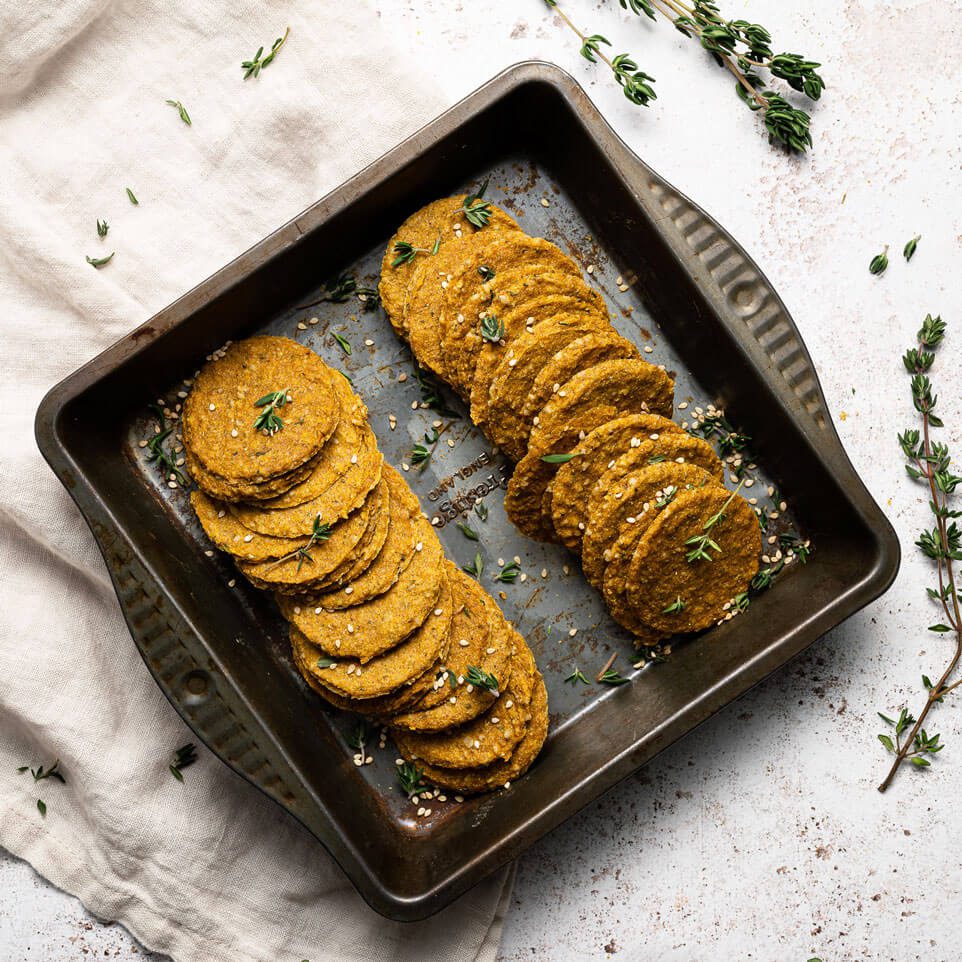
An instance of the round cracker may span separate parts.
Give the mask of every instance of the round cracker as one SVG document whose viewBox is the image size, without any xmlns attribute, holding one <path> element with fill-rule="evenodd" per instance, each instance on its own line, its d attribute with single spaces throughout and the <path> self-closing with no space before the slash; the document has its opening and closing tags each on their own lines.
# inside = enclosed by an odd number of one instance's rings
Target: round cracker
<svg viewBox="0 0 962 962">
<path fill-rule="evenodd" d="M 274 498 L 262 502 L 259 506 L 272 510 L 297 506 L 320 497 L 340 479 L 361 465 L 360 470 L 377 463 L 377 440 L 367 423 L 367 408 L 352 390 L 344 377 L 336 377 L 333 382 L 341 404 L 342 415 L 334 432 L 320 452 L 311 471 L 304 480 Z"/>
<path fill-rule="evenodd" d="M 398 645 L 415 631 L 436 607 L 441 589 L 448 578 L 443 562 L 443 550 L 429 522 L 421 517 L 418 523 L 417 538 L 421 548 L 390 590 L 366 603 L 354 607 L 330 609 L 324 608 L 324 595 L 277 599 L 283 616 L 305 634 L 310 641 L 332 656 L 357 659 L 364 663 Z"/>
<path fill-rule="evenodd" d="M 657 631 L 674 634 L 698 631 L 709 627 L 725 615 L 724 605 L 740 593 L 747 591 L 758 569 L 761 550 L 761 534 L 756 515 L 746 500 L 718 484 L 679 494 L 652 523 L 637 544 L 630 567 L 626 597 L 643 621 Z M 720 548 L 707 547 L 711 560 L 686 560 L 693 548 L 688 540 L 705 534 Z M 679 612 L 666 612 L 678 597 L 685 603 Z"/>
<path fill-rule="evenodd" d="M 465 270 L 453 279 L 448 291 L 446 312 L 440 318 L 445 370 L 450 381 L 466 396 L 470 393 L 476 355 L 482 343 L 481 322 L 482 315 L 491 314 L 499 318 L 511 308 L 500 300 L 497 279 L 518 275 L 524 272 L 541 275 L 550 273 L 570 276 L 572 281 L 570 290 L 562 284 L 559 298 L 570 292 L 580 300 L 588 298 L 592 293 L 582 280 L 580 268 L 570 257 L 549 241 L 520 233 L 492 235 L 484 243 L 479 237 L 469 253 Z M 495 272 L 494 280 L 486 281 L 479 271 L 483 266 Z M 513 307 L 519 311 L 523 300 Z"/>
<path fill-rule="evenodd" d="M 600 406 L 577 417 L 571 422 L 554 428 L 547 455 L 535 455 L 530 452 L 516 465 L 508 485 L 504 502 L 505 510 L 509 518 L 522 533 L 537 540 L 551 541 L 553 533 L 547 525 L 541 510 L 544 493 L 558 469 L 558 464 L 543 460 L 545 456 L 567 454 L 596 427 L 622 414 L 612 406 Z"/>
<path fill-rule="evenodd" d="M 600 405 L 609 405 L 625 412 L 655 413 L 670 419 L 673 409 L 673 381 L 665 371 L 642 360 L 625 359 L 602 362 L 576 374 L 556 392 L 533 420 L 529 443 L 529 454 L 541 455 L 548 452 L 553 438 L 561 427 L 585 411 Z"/>
<path fill-rule="evenodd" d="M 503 352 L 489 351 L 487 344 L 482 349 L 477 366 L 471 400 L 473 421 L 480 425 L 488 422 L 487 431 L 496 433 L 499 446 L 517 461 L 525 455 L 531 422 L 523 417 L 524 402 L 540 370 L 565 346 L 587 333 L 610 330 L 610 321 L 599 314 L 565 312 L 551 317 L 525 330 L 505 346 Z M 496 359 L 497 364 L 489 378 L 486 370 Z"/>
<path fill-rule="evenodd" d="M 459 351 L 455 359 L 460 380 L 472 401 L 472 420 L 479 424 L 485 423 L 490 383 L 508 345 L 532 327 L 561 313 L 586 314 L 608 321 L 608 314 L 603 298 L 578 275 L 554 270 L 542 271 L 536 266 L 528 266 L 499 274 L 484 284 L 469 304 L 460 308 L 464 316 L 472 318 L 481 313 L 495 314 L 505 331 L 497 342 L 483 340 L 478 326 L 468 327 L 459 341 L 446 345 L 450 352 Z"/>
<path fill-rule="evenodd" d="M 522 406 L 522 418 L 529 427 L 549 399 L 577 373 L 604 361 L 640 357 L 638 350 L 632 343 L 610 328 L 600 332 L 590 332 L 565 347 L 551 358 L 536 377 Z"/>
<path fill-rule="evenodd" d="M 316 456 L 291 472 L 260 482 L 229 482 L 206 470 L 189 449 L 184 448 L 186 471 L 202 490 L 214 499 L 229 503 L 246 502 L 262 502 L 270 500 L 304 481 L 313 470 L 320 456 Z"/>
<path fill-rule="evenodd" d="M 438 731 L 463 725 L 488 709 L 498 697 L 486 688 L 473 686 L 466 677 L 473 666 L 493 676 L 504 689 L 509 683 L 508 667 L 511 660 L 517 634 L 510 627 L 489 595 L 472 579 L 455 569 L 460 578 L 454 576 L 454 612 L 447 660 L 434 689 L 406 713 L 394 716 L 389 721 L 390 726 L 412 731 Z"/>
<path fill-rule="evenodd" d="M 670 461 L 639 468 L 618 479 L 596 500 L 590 502 L 581 547 L 581 562 L 586 579 L 597 589 L 602 590 L 607 561 L 606 554 L 620 537 L 625 526 L 633 526 L 640 536 L 646 520 L 653 520 L 660 508 L 659 503 L 666 502 L 680 491 L 712 483 L 712 477 L 707 471 L 693 464 L 680 464 Z"/>
<path fill-rule="evenodd" d="M 391 501 L 389 525 L 384 545 L 370 567 L 359 576 L 333 591 L 319 596 L 323 607 L 329 610 L 348 608 L 363 604 L 387 592 L 396 582 L 414 556 L 418 530 L 417 521 L 421 516 L 420 504 L 400 475 L 385 462 L 382 476 L 389 488 Z"/>
<path fill-rule="evenodd" d="M 421 263 L 433 255 L 419 253 L 410 261 L 394 266 L 397 255 L 395 244 L 402 240 L 421 250 L 431 251 L 440 236 L 440 247 L 446 247 L 479 230 L 468 221 L 462 209 L 468 196 L 463 194 L 433 201 L 407 218 L 388 242 L 382 261 L 379 289 L 381 301 L 395 330 L 403 336 L 405 332 L 403 326 L 404 309 L 410 286 Z M 490 204 L 491 215 L 485 230 L 495 232 L 499 230 L 521 230 L 514 219 L 494 204 Z"/>
<path fill-rule="evenodd" d="M 489 710 L 461 727 L 444 732 L 412 733 L 392 728 L 392 733 L 400 753 L 406 760 L 426 763 L 435 767 L 460 769 L 476 767 L 507 759 L 524 736 L 531 716 L 530 707 L 537 670 L 533 656 L 526 645 L 518 645 L 515 655 L 516 663 L 512 668 L 510 681 Z"/>
<path fill-rule="evenodd" d="M 350 469 L 334 481 L 317 497 L 291 507 L 270 508 L 268 502 L 252 506 L 237 504 L 231 505 L 231 510 L 242 524 L 254 531 L 276 537 L 295 537 L 310 533 L 318 515 L 324 523 L 333 524 L 355 512 L 381 480 L 383 456 L 378 449 L 371 433 L 367 432 L 372 442 L 363 446 L 357 453 L 357 461 L 350 464 Z"/>
<path fill-rule="evenodd" d="M 451 593 L 448 581 L 444 579 L 436 602 L 437 607 L 431 610 L 421 626 L 400 644 L 364 664 L 353 658 L 335 657 L 333 667 L 319 668 L 316 658 L 311 673 L 314 678 L 337 695 L 353 699 L 365 699 L 384 696 L 397 690 L 413 679 L 419 678 L 432 668 L 438 660 L 446 657 L 451 616 Z M 296 626 L 292 626 L 292 642 L 310 645 L 321 654 L 325 649 L 312 643 Z"/>
<path fill-rule="evenodd" d="M 227 504 L 210 498 L 200 489 L 191 492 L 190 497 L 191 504 L 204 531 L 216 547 L 242 560 L 253 562 L 276 560 L 296 550 L 304 543 L 302 539 L 285 539 L 266 537 L 253 532 L 243 526 L 230 512 Z"/>
<path fill-rule="evenodd" d="M 382 499 L 380 489 L 374 489 L 361 507 L 347 518 L 332 526 L 328 537 L 311 545 L 308 550 L 309 557 L 292 556 L 278 561 L 254 563 L 238 561 L 238 568 L 255 586 L 284 593 L 301 593 L 326 583 L 328 577 L 348 560 L 368 530 L 368 526 L 375 523 Z M 307 547 L 310 536 L 301 539 L 301 545 Z"/>
<path fill-rule="evenodd" d="M 424 778 L 439 787 L 466 795 L 490 791 L 500 787 L 507 787 L 527 771 L 540 753 L 548 734 L 549 720 L 547 692 L 541 672 L 536 675 L 530 708 L 531 719 L 523 737 L 508 760 L 495 762 L 485 767 L 468 769 L 446 769 L 421 763 L 419 767 Z"/>
<path fill-rule="evenodd" d="M 183 408 L 183 442 L 203 468 L 227 482 L 258 482 L 289 473 L 317 455 L 336 427 L 341 413 L 333 387 L 331 370 L 313 351 L 287 338 L 258 336 L 231 345 L 200 369 Z M 263 409 L 255 403 L 265 395 L 283 390 L 291 400 L 276 410 L 284 425 L 273 436 L 254 428 L 254 423 Z"/>
<path fill-rule="evenodd" d="M 292 644 L 292 659 L 295 666 L 308 685 L 328 703 L 337 709 L 355 712 L 376 718 L 385 713 L 401 711 L 418 702 L 431 687 L 435 673 L 432 667 L 419 678 L 414 679 L 404 685 L 397 691 L 384 696 L 368 699 L 356 700 L 337 695 L 318 682 L 311 671 L 309 659 L 313 658 L 313 664 L 324 655 L 313 646 L 305 645 L 296 646 Z"/>
<path fill-rule="evenodd" d="M 558 540 L 572 551 L 580 552 L 583 532 L 586 525 L 588 498 L 599 477 L 612 467 L 612 462 L 622 454 L 647 442 L 657 443 L 663 434 L 684 434 L 683 430 L 673 422 L 657 415 L 645 414 L 633 414 L 607 422 L 594 430 L 573 449 L 574 458 L 560 466 L 549 488 L 548 518 Z"/>
</svg>

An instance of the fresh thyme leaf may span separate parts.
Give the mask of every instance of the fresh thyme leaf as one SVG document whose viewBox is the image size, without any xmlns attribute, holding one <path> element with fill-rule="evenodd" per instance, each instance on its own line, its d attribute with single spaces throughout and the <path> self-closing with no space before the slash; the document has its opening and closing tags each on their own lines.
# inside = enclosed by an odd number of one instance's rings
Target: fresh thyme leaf
<svg viewBox="0 0 962 962">
<path fill-rule="evenodd" d="M 178 110 L 179 116 L 183 123 L 189 126 L 193 125 L 192 124 L 189 114 L 183 104 L 178 100 L 167 99 L 165 102 Z"/>
<path fill-rule="evenodd" d="M 358 752 L 363 754 L 371 735 L 371 728 L 365 720 L 361 719 L 354 730 L 346 739 L 348 745 L 353 748 Z"/>
<path fill-rule="evenodd" d="M 564 679 L 564 682 L 573 684 L 580 683 L 586 685 L 590 684 L 589 680 L 580 669 L 576 668 L 571 674 Z"/>
<path fill-rule="evenodd" d="M 423 781 L 423 776 L 419 768 L 413 762 L 407 762 L 397 767 L 397 776 L 403 791 L 410 798 L 426 790 L 427 786 Z"/>
<path fill-rule="evenodd" d="M 917 235 L 905 244 L 903 252 L 904 257 L 906 261 L 910 261 L 916 252 L 921 235 Z"/>
<path fill-rule="evenodd" d="M 445 417 L 458 418 L 459 416 L 456 412 L 449 408 L 444 399 L 439 386 L 424 369 L 416 365 L 414 369 L 414 376 L 419 386 L 421 394 L 421 404 Z"/>
<path fill-rule="evenodd" d="M 456 525 L 463 535 L 470 540 L 475 541 L 479 540 L 479 533 L 473 529 L 465 522 L 458 522 Z"/>
<path fill-rule="evenodd" d="M 470 665 L 465 673 L 465 679 L 467 683 L 472 685 L 476 688 L 487 690 L 496 696 L 500 694 L 498 681 L 495 676 L 474 665 Z"/>
<path fill-rule="evenodd" d="M 480 331 L 482 340 L 490 343 L 497 343 L 501 341 L 505 334 L 505 327 L 504 322 L 498 319 L 495 315 L 490 314 L 486 314 L 481 318 L 480 325 Z"/>
<path fill-rule="evenodd" d="M 139 205 L 139 202 L 132 190 L 128 187 L 125 188 L 129 200 L 135 206 Z"/>
<path fill-rule="evenodd" d="M 104 220 L 97 219 L 96 223 L 97 233 L 100 238 L 106 237 L 109 230 L 109 224 Z"/>
<path fill-rule="evenodd" d="M 484 228 L 489 222 L 492 215 L 492 208 L 490 204 L 482 200 L 488 186 L 490 178 L 486 178 L 478 191 L 467 196 L 460 211 L 464 213 L 470 224 L 479 229 Z"/>
<path fill-rule="evenodd" d="M 869 269 L 871 274 L 877 276 L 883 274 L 889 266 L 888 249 L 888 245 L 885 245 L 883 251 L 872 258 L 870 262 Z"/>
<path fill-rule="evenodd" d="M 600 34 L 595 34 L 584 38 L 580 52 L 581 55 L 591 63 L 597 63 L 596 55 L 600 54 L 600 49 L 599 44 L 603 43 L 607 46 L 611 46 L 610 41 Z"/>
<path fill-rule="evenodd" d="M 41 816 L 45 818 L 47 813 L 47 808 L 46 804 L 42 799 L 38 799 L 36 805 L 39 812 Z"/>
<path fill-rule="evenodd" d="M 45 769 L 42 765 L 35 769 L 25 765 L 16 769 L 20 773 L 30 772 L 35 782 L 51 778 L 56 780 L 65 785 L 67 781 L 59 769 L 59 760 L 56 760 L 49 768 Z"/>
<path fill-rule="evenodd" d="M 163 447 L 163 443 L 171 434 L 173 429 L 166 426 L 166 420 L 162 409 L 156 405 L 150 405 L 149 409 L 158 422 L 158 430 L 146 441 L 146 449 L 150 452 L 146 458 L 148 463 L 154 462 L 158 465 L 165 480 L 169 482 L 175 482 L 186 488 L 188 482 L 175 460 Z"/>
<path fill-rule="evenodd" d="M 518 577 L 521 571 L 520 564 L 512 561 L 505 564 L 498 573 L 494 576 L 494 580 L 503 583 L 514 583 Z"/>
<path fill-rule="evenodd" d="M 380 296 L 379 291 L 375 288 L 363 286 L 356 287 L 356 294 L 362 305 L 362 309 L 364 312 L 375 310 L 380 303 Z"/>
<path fill-rule="evenodd" d="M 686 602 L 679 596 L 675 601 L 663 609 L 663 614 L 670 614 L 682 612 L 686 606 Z"/>
<path fill-rule="evenodd" d="M 630 680 L 622 676 L 612 668 L 607 668 L 598 679 L 601 683 L 613 686 L 618 686 L 626 683 Z"/>
<path fill-rule="evenodd" d="M 478 501 L 474 506 L 474 512 L 481 521 L 486 522 L 489 515 L 489 510 L 483 501 Z"/>
<path fill-rule="evenodd" d="M 269 436 L 273 436 L 279 431 L 283 429 L 283 421 L 276 412 L 292 401 L 289 396 L 289 388 L 285 388 L 279 391 L 270 392 L 254 402 L 254 406 L 262 409 L 253 423 L 254 430 L 265 432 Z"/>
<path fill-rule="evenodd" d="M 674 500 L 678 492 L 677 486 L 669 485 L 659 493 L 655 500 L 655 505 L 656 509 L 660 510 L 664 508 Z"/>
<path fill-rule="evenodd" d="M 260 46 L 252 59 L 242 62 L 241 67 L 245 72 L 243 79 L 246 80 L 251 76 L 258 77 L 261 70 L 265 68 L 273 61 L 290 34 L 290 27 L 287 28 L 283 36 L 275 40 L 269 53 L 262 58 L 264 47 Z"/>
<path fill-rule="evenodd" d="M 667 459 L 666 455 L 661 454 L 651 456 L 647 460 L 647 464 L 652 465 L 665 462 Z"/>
<path fill-rule="evenodd" d="M 98 269 L 111 261 L 114 256 L 115 252 L 111 252 L 109 255 L 99 258 L 93 258 L 89 256 L 86 256 L 87 263 Z"/>
<path fill-rule="evenodd" d="M 194 743 L 188 743 L 177 749 L 173 760 L 169 766 L 169 770 L 178 781 L 184 782 L 182 771 L 193 764 L 197 761 L 196 749 Z"/>
<path fill-rule="evenodd" d="M 564 464 L 576 457 L 577 452 L 572 453 L 562 454 L 549 454 L 541 456 L 540 460 L 546 463 L 553 464 Z"/>
<path fill-rule="evenodd" d="M 328 523 L 322 522 L 321 515 L 317 514 L 313 520 L 311 534 L 304 545 L 273 562 L 270 566 L 270 570 L 288 561 L 297 559 L 296 571 L 299 571 L 305 562 L 314 563 L 314 559 L 310 552 L 314 545 L 329 540 L 332 533 L 332 526 Z"/>
<path fill-rule="evenodd" d="M 436 428 L 424 433 L 424 443 L 419 443 L 415 444 L 410 457 L 412 465 L 416 466 L 423 471 L 433 454 L 439 438 L 439 433 Z"/>
<path fill-rule="evenodd" d="M 336 664 L 334 659 L 327 657 L 319 657 L 315 663 L 315 666 L 319 669 L 327 669 Z"/>
<path fill-rule="evenodd" d="M 470 564 L 462 566 L 462 570 L 479 580 L 481 579 L 484 569 L 484 564 L 480 552 L 478 552 Z"/>
<path fill-rule="evenodd" d="M 478 267 L 478 273 L 484 282 L 489 282 L 495 278 L 496 273 L 489 265 L 482 265 Z"/>
<path fill-rule="evenodd" d="M 352 348 L 350 342 L 340 334 L 336 332 L 332 332 L 332 335 L 335 340 L 344 353 L 349 357 L 352 353 Z"/>
<path fill-rule="evenodd" d="M 708 549 L 712 549 L 721 555 L 722 549 L 710 536 L 710 532 L 724 517 L 724 512 L 737 494 L 741 487 L 741 482 L 737 489 L 731 493 L 721 509 L 709 518 L 704 523 L 702 532 L 687 539 L 683 544 L 690 549 L 686 554 L 686 562 L 691 563 L 702 560 L 711 562 L 713 558 Z"/>
</svg>

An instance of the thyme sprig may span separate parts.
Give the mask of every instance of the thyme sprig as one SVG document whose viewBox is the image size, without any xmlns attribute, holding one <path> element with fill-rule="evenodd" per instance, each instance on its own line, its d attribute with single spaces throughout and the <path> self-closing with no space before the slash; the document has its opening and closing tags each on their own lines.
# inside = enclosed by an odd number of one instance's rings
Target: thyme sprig
<svg viewBox="0 0 962 962">
<path fill-rule="evenodd" d="M 330 539 L 332 532 L 332 526 L 328 523 L 322 522 L 320 513 L 313 520 L 311 533 L 305 544 L 275 561 L 270 566 L 269 571 L 287 561 L 297 559 L 296 571 L 299 571 L 305 562 L 314 563 L 314 559 L 310 552 L 314 545 L 324 542 Z"/>
<path fill-rule="evenodd" d="M 546 4 L 555 10 L 566 26 L 576 34 L 581 41 L 580 54 L 590 62 L 597 63 L 599 59 L 611 70 L 614 79 L 622 89 L 626 98 L 636 105 L 645 106 L 658 97 L 652 85 L 655 81 L 653 77 L 642 71 L 636 61 L 627 53 L 619 54 L 612 58 L 608 57 L 600 48 L 601 43 L 611 47 L 610 41 L 600 34 L 587 35 L 579 29 L 561 8 L 556 0 L 545 0 Z"/>
<path fill-rule="evenodd" d="M 59 768 L 59 760 L 56 760 L 48 769 L 42 765 L 35 769 L 27 765 L 21 766 L 17 768 L 18 773 L 24 773 L 29 771 L 35 782 L 47 779 L 52 778 L 58 781 L 62 784 L 66 784 L 66 780 Z"/>
<path fill-rule="evenodd" d="M 104 220 L 97 219 L 96 226 L 98 237 L 102 238 L 106 237 L 109 230 L 109 224 Z"/>
<path fill-rule="evenodd" d="M 245 72 L 243 79 L 246 80 L 251 76 L 258 77 L 261 70 L 270 65 L 277 55 L 287 39 L 290 32 L 290 27 L 287 28 L 283 37 L 277 38 L 274 42 L 268 54 L 262 58 L 264 47 L 260 46 L 253 58 L 250 60 L 242 62 L 241 67 Z"/>
<path fill-rule="evenodd" d="M 962 517 L 962 510 L 950 508 L 950 500 L 962 482 L 962 476 L 953 473 L 949 448 L 946 444 L 932 440 L 932 428 L 943 428 L 943 422 L 935 412 L 937 401 L 928 373 L 934 364 L 936 350 L 945 339 L 946 323 L 928 314 L 917 334 L 917 344 L 903 355 L 903 364 L 910 375 L 913 405 L 921 420 L 921 429 L 908 429 L 898 436 L 908 476 L 928 488 L 929 504 L 935 523 L 932 529 L 923 529 L 915 544 L 935 566 L 938 587 L 926 587 L 927 596 L 939 605 L 944 620 L 928 627 L 934 634 L 951 636 L 953 647 L 947 667 L 934 685 L 925 674 L 921 677 L 928 696 L 917 719 L 903 707 L 896 722 L 880 713 L 880 717 L 895 729 L 895 742 L 888 736 L 879 735 L 879 740 L 895 757 L 889 771 L 879 787 L 881 793 L 888 788 L 902 764 L 907 761 L 919 768 L 929 767 L 931 757 L 943 748 L 938 735 L 929 736 L 924 727 L 930 709 L 962 684 L 962 678 L 951 680 L 962 658 L 962 615 L 954 565 L 962 560 L 962 531 L 955 519 Z"/>
<path fill-rule="evenodd" d="M 486 312 L 480 321 L 480 333 L 483 341 L 496 344 L 502 341 L 505 335 L 505 326 L 504 322 L 494 315 Z"/>
<path fill-rule="evenodd" d="M 357 725 L 350 735 L 347 736 L 346 741 L 349 746 L 355 750 L 354 759 L 355 764 L 362 765 L 365 763 L 367 757 L 366 748 L 372 734 L 372 728 L 365 719 L 360 719 Z"/>
<path fill-rule="evenodd" d="M 496 696 L 500 695 L 498 679 L 493 675 L 476 666 L 472 665 L 468 667 L 464 677 L 467 683 L 473 685 L 474 687 L 489 691 Z"/>
<path fill-rule="evenodd" d="M 428 786 L 424 783 L 422 774 L 419 768 L 412 762 L 406 762 L 401 765 L 397 766 L 397 777 L 402 789 L 409 799 L 418 794 L 427 790 Z"/>
<path fill-rule="evenodd" d="M 440 388 L 436 381 L 422 368 L 415 364 L 414 375 L 420 389 L 422 406 L 434 410 L 443 417 L 456 418 L 460 416 L 446 404 Z"/>
<path fill-rule="evenodd" d="M 149 409 L 158 422 L 158 429 L 146 442 L 146 448 L 149 452 L 146 459 L 149 463 L 157 463 L 166 481 L 175 481 L 184 487 L 188 484 L 187 479 L 181 471 L 174 458 L 163 448 L 163 443 L 172 433 L 174 427 L 167 427 L 163 411 L 158 405 L 150 405 Z"/>
<path fill-rule="evenodd" d="M 493 212 L 491 204 L 483 200 L 488 187 L 490 178 L 486 178 L 478 190 L 467 196 L 459 212 L 463 212 L 471 225 L 479 229 L 484 228 L 489 222 Z"/>
<path fill-rule="evenodd" d="M 480 581 L 484 571 L 484 563 L 481 553 L 477 551 L 471 563 L 462 566 L 462 570 L 470 575 Z"/>
<path fill-rule="evenodd" d="M 406 241 L 400 240 L 395 243 L 393 250 L 396 255 L 391 264 L 392 268 L 396 268 L 414 260 L 418 254 L 423 254 L 433 256 L 437 254 L 441 244 L 442 236 L 439 232 L 435 241 L 431 248 L 426 248 L 418 247 Z"/>
<path fill-rule="evenodd" d="M 686 562 L 691 563 L 702 560 L 707 561 L 714 560 L 708 549 L 712 549 L 721 555 L 722 549 L 711 537 L 711 530 L 725 517 L 724 513 L 743 485 L 740 483 L 737 489 L 731 493 L 721 509 L 705 521 L 702 532 L 686 539 L 684 543 L 689 549 L 686 555 Z"/>
<path fill-rule="evenodd" d="M 346 303 L 352 296 L 356 296 L 362 304 L 362 309 L 367 311 L 375 308 L 379 302 L 379 293 L 373 288 L 359 285 L 355 276 L 348 273 L 341 273 L 326 280 L 322 285 L 322 294 L 315 300 L 298 306 L 297 310 L 303 310 L 324 303 Z"/>
<path fill-rule="evenodd" d="M 502 566 L 499 572 L 494 575 L 494 580 L 503 583 L 514 583 L 517 579 L 521 572 L 520 565 L 514 561 L 510 561 Z"/>
<path fill-rule="evenodd" d="M 569 683 L 573 685 L 580 683 L 584 685 L 589 685 L 590 681 L 579 668 L 575 668 L 573 672 L 563 680 L 565 683 Z"/>
<path fill-rule="evenodd" d="M 293 402 L 288 393 L 290 388 L 285 388 L 279 391 L 270 392 L 254 402 L 254 406 L 262 409 L 253 423 L 254 430 L 265 432 L 268 436 L 273 436 L 279 431 L 283 429 L 283 421 L 276 411 Z"/>
<path fill-rule="evenodd" d="M 184 781 L 182 771 L 197 761 L 196 749 L 194 743 L 189 743 L 182 746 L 176 750 L 173 761 L 169 764 L 169 769 L 172 775 L 180 782 Z"/>
</svg>

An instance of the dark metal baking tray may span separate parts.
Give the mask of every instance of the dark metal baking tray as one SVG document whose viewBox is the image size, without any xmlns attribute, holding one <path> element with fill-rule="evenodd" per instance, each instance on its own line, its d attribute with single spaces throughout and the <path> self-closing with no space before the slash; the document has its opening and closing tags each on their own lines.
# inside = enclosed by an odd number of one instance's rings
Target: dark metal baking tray
<svg viewBox="0 0 962 962">
<path fill-rule="evenodd" d="M 552 65 L 525 62 L 501 74 L 52 389 L 39 408 L 35 427 L 41 450 L 80 507 L 101 547 L 134 640 L 163 691 L 195 733 L 215 754 L 305 825 L 325 845 L 375 910 L 397 919 L 420 919 L 438 910 L 883 592 L 895 576 L 900 556 L 895 534 L 850 464 L 829 419 L 812 361 L 781 301 L 752 261 L 721 226 L 642 163 L 611 130 L 574 80 Z M 791 522 L 817 545 L 809 564 L 794 566 L 741 616 L 676 649 L 667 662 L 631 671 L 632 649 L 563 549 L 525 541 L 504 518 L 499 484 L 510 470 L 466 419 L 451 422 L 426 470 L 406 474 L 427 512 L 446 519 L 481 491 L 491 511 L 485 524 L 473 518 L 490 571 L 499 558 L 521 557 L 527 580 L 503 587 L 502 607 L 529 639 L 548 683 L 552 722 L 550 738 L 536 766 L 509 789 L 462 803 L 433 803 L 430 817 L 420 818 L 395 785 L 391 744 L 372 765 L 357 768 L 343 738 L 351 717 L 324 709 L 292 668 L 282 623 L 269 597 L 248 587 L 221 556 L 211 556 L 180 491 L 167 489 L 137 444 L 151 430 L 145 407 L 157 397 L 171 403 L 207 353 L 229 340 L 268 330 L 296 337 L 348 372 L 370 407 L 373 425 L 388 459 L 399 466 L 436 413 L 411 407 L 421 397 L 407 350 L 395 337 L 381 311 L 361 312 L 359 302 L 298 309 L 316 298 L 325 277 L 345 269 L 374 284 L 385 241 L 407 214 L 433 198 L 476 184 L 491 175 L 491 197 L 514 213 L 528 232 L 547 236 L 574 254 L 606 296 L 617 327 L 677 375 L 677 400 L 715 401 L 753 441 L 759 502 L 772 482 L 790 504 Z M 612 689 L 573 687 L 562 682 L 576 665 L 593 676 L 611 651 L 633 683 Z M 451 523 L 439 531 L 450 556 L 465 563 L 477 548 Z M 352 341 L 350 358 L 334 343 L 334 330 Z"/>
</svg>

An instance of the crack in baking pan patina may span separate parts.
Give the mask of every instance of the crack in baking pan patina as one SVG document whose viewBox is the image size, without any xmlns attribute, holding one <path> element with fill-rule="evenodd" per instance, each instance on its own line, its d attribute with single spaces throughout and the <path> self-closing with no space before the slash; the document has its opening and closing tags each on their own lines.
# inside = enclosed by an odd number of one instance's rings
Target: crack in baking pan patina
<svg viewBox="0 0 962 962">
<path fill-rule="evenodd" d="M 508 70 L 52 390 L 37 415 L 40 448 L 82 509 L 103 551 L 132 634 L 158 683 L 188 723 L 215 753 L 295 816 L 333 853 L 370 904 L 390 917 L 415 920 L 437 910 L 884 591 L 898 569 L 898 547 L 891 528 L 852 469 L 830 424 L 812 363 L 785 308 L 756 267 L 721 227 L 642 164 L 610 130 L 572 79 L 549 65 L 532 63 Z M 430 198 L 468 190 L 490 176 L 489 197 L 514 215 L 526 232 L 552 240 L 575 258 L 607 302 L 615 327 L 676 378 L 676 421 L 694 427 L 696 410 L 715 403 L 752 442 L 741 493 L 769 518 L 767 536 L 797 530 L 816 545 L 808 564 L 793 564 L 739 616 L 676 648 L 665 662 L 633 670 L 634 651 L 569 553 L 522 537 L 504 516 L 502 491 L 513 467 L 472 425 L 461 402 L 444 391 L 434 409 L 420 403 L 429 392 L 381 309 L 352 296 L 341 304 L 325 300 L 324 280 L 345 272 L 374 289 L 384 246 L 399 222 Z M 506 790 L 473 799 L 412 803 L 399 788 L 392 745 L 368 744 L 372 764 L 354 765 L 353 716 L 324 708 L 293 668 L 283 622 L 269 597 L 249 586 L 197 527 L 182 487 L 168 485 L 142 445 L 156 429 L 151 403 L 176 411 L 195 371 L 213 349 L 254 332 L 292 336 L 348 375 L 368 408 L 385 459 L 403 471 L 453 561 L 465 565 L 482 553 L 485 586 L 531 644 L 549 689 L 552 732 L 532 771 Z M 593 679 L 612 654 L 632 683 L 615 688 L 564 684 L 576 667 Z M 411 449 L 435 429 L 440 434 L 426 463 L 411 465 Z M 523 574 L 512 584 L 496 583 L 492 574 L 516 558 Z M 458 522 L 468 522 L 479 540 L 467 538 Z"/>
</svg>

